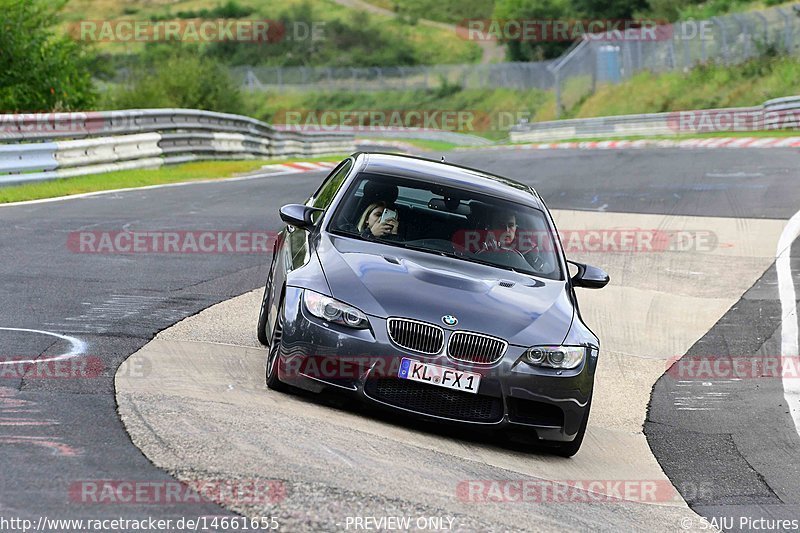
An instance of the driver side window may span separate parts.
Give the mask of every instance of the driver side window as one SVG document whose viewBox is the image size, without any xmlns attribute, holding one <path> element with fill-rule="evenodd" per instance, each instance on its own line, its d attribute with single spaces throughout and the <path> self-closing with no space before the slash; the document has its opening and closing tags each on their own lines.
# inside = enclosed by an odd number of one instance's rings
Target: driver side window
<svg viewBox="0 0 800 533">
<path fill-rule="evenodd" d="M 329 175 L 316 192 L 306 203 L 307 206 L 325 210 L 329 207 L 333 199 L 353 165 L 352 160 L 348 159 L 343 163 Z M 314 217 L 314 223 L 318 220 L 322 213 L 317 213 Z"/>
</svg>

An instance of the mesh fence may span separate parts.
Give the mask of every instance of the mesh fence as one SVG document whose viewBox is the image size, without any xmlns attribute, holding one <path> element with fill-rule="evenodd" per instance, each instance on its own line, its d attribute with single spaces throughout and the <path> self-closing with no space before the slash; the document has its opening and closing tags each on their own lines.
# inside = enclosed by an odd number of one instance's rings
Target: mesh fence
<svg viewBox="0 0 800 533">
<path fill-rule="evenodd" d="M 551 68 L 557 81 L 555 85 L 559 112 L 568 109 L 593 92 L 599 84 L 621 82 L 642 71 L 662 72 L 689 69 L 698 64 L 711 62 L 732 65 L 769 54 L 796 54 L 800 48 L 800 3 L 791 9 L 778 7 L 762 11 L 734 14 L 702 21 L 687 21 L 659 27 L 652 35 L 636 30 L 614 35 L 587 35 L 582 42 L 553 63 Z"/>
<path fill-rule="evenodd" d="M 783 7 L 718 17 L 702 21 L 688 21 L 654 28 L 650 33 L 637 29 L 607 34 L 586 35 L 555 61 L 401 67 L 348 68 L 320 67 L 237 67 L 233 73 L 248 91 L 322 90 L 365 91 L 422 89 L 438 88 L 444 84 L 458 85 L 467 89 L 498 87 L 521 89 L 555 89 L 559 113 L 573 106 L 590 94 L 601 84 L 621 82 L 644 70 L 659 72 L 688 69 L 700 63 L 714 62 L 734 64 L 772 53 L 795 54 L 800 48 L 800 3 L 791 8 Z"/>
<path fill-rule="evenodd" d="M 331 67 L 237 67 L 232 71 L 247 90 L 256 91 L 321 90 L 364 91 L 400 90 L 438 88 L 445 84 L 456 85 L 468 88 L 504 87 L 518 89 L 538 88 L 544 90 L 553 89 L 554 77 L 549 68 L 551 61 L 539 62 L 522 62 L 491 64 L 437 65 L 433 66 L 353 68 Z"/>
</svg>

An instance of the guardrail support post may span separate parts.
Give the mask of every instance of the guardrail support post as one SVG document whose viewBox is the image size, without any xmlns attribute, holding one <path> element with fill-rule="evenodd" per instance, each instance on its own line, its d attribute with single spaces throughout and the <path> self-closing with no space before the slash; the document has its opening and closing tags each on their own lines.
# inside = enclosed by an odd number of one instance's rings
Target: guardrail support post
<svg viewBox="0 0 800 533">
<path fill-rule="evenodd" d="M 765 16 L 758 12 L 754 12 L 753 14 L 762 21 L 764 29 L 764 38 L 763 43 L 766 45 L 770 45 L 775 44 L 771 42 L 769 34 L 769 27 L 768 22 Z"/>
<path fill-rule="evenodd" d="M 560 118 L 563 110 L 561 90 L 561 82 L 560 69 L 558 68 L 554 71 L 555 85 L 556 113 L 556 118 Z"/>
<path fill-rule="evenodd" d="M 727 31 L 723 23 L 716 17 L 711 17 L 711 22 L 715 24 L 720 30 L 722 52 L 723 64 L 728 64 L 728 57 L 729 55 L 727 39 Z M 704 51 L 704 57 L 705 55 L 705 49 Z"/>
<path fill-rule="evenodd" d="M 778 7 L 776 10 L 780 15 L 784 22 L 784 45 L 786 53 L 791 53 L 793 46 L 793 30 L 792 19 L 790 15 L 786 13 L 783 9 Z"/>
</svg>

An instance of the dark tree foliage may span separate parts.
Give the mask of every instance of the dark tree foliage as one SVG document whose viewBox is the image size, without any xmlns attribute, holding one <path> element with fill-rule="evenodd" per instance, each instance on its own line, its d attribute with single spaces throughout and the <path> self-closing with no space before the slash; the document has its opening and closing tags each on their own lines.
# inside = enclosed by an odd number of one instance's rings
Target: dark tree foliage
<svg viewBox="0 0 800 533">
<path fill-rule="evenodd" d="M 57 21 L 55 16 L 64 3 L 45 0 L 0 0 L 0 112 L 38 112 L 80 110 L 91 107 L 98 98 L 92 83 L 89 67 L 91 60 L 80 44 L 66 35 L 57 35 L 53 28 Z"/>
</svg>

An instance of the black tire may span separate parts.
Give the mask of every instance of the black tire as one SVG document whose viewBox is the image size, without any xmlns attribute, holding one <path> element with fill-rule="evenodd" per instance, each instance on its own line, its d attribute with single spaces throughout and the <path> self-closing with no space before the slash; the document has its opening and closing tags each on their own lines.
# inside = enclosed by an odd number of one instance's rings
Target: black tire
<svg viewBox="0 0 800 533">
<path fill-rule="evenodd" d="M 282 334 L 284 319 L 284 305 L 283 300 L 281 300 L 271 340 L 270 340 L 265 372 L 265 382 L 267 387 L 271 390 L 281 392 L 285 392 L 289 389 L 288 385 L 279 380 L 278 373 L 278 367 L 279 359 L 278 354 L 280 350 L 282 342 Z"/>
<path fill-rule="evenodd" d="M 572 457 L 578 452 L 582 444 L 585 434 L 588 422 L 590 411 L 592 401 L 590 397 L 587 407 L 585 416 L 581 424 L 577 434 L 574 440 L 570 442 L 557 443 L 551 451 L 556 455 L 564 457 Z"/>
<path fill-rule="evenodd" d="M 261 306 L 258 322 L 257 331 L 257 336 L 260 343 L 265 346 L 269 346 L 270 340 L 267 335 L 266 328 L 268 324 L 268 297 L 271 289 L 272 275 L 272 269 L 270 269 L 270 273 L 266 284 Z"/>
</svg>

